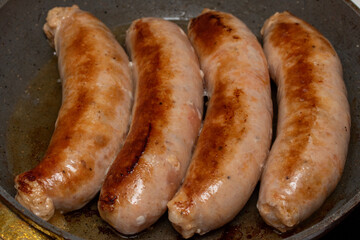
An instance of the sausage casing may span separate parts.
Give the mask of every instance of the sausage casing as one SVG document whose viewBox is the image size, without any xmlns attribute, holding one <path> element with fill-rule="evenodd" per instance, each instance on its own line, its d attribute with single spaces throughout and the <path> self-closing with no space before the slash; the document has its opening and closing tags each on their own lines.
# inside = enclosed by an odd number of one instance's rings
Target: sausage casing
<svg viewBox="0 0 360 240">
<path fill-rule="evenodd" d="M 205 77 L 206 89 L 210 99 L 204 123 L 193 157 L 182 186 L 175 196 L 168 204 L 169 219 L 177 231 L 181 233 L 183 237 L 188 238 L 195 233 L 203 234 L 221 226 L 233 219 L 245 204 L 253 191 L 260 176 L 262 167 L 269 151 L 272 133 L 272 106 L 269 77 L 266 59 L 261 47 L 256 38 L 243 22 L 230 14 L 205 9 L 201 15 L 191 21 L 188 28 L 188 35 L 199 57 L 202 69 Z"/>
<path fill-rule="evenodd" d="M 108 28 L 91 14 L 80 10 L 77 6 L 61 8 L 61 7 L 50 10 L 47 17 L 47 22 L 44 26 L 44 31 L 55 48 L 58 58 L 58 66 L 62 80 L 63 94 L 62 105 L 55 125 L 55 129 L 46 153 L 41 162 L 33 169 L 17 176 L 15 180 L 15 186 L 18 191 L 16 198 L 19 202 L 41 218 L 48 220 L 53 214 L 55 208 L 63 212 L 67 212 L 78 209 L 85 205 L 99 190 L 109 167 L 120 150 L 127 132 L 129 123 L 132 103 L 132 84 L 128 58 Z"/>
<path fill-rule="evenodd" d="M 155 18 L 143 18 L 133 22 L 127 33 L 126 40 L 127 46 L 132 57 L 134 74 L 137 83 L 132 121 L 129 133 L 123 148 L 109 171 L 101 191 L 98 207 L 101 217 L 121 233 L 128 234 L 134 234 L 150 226 L 166 211 L 166 205 L 176 192 L 184 175 L 191 157 L 192 149 L 200 128 L 203 103 L 203 84 L 197 57 L 185 33 L 175 23 Z"/>
<path fill-rule="evenodd" d="M 333 191 L 341 176 L 346 158 L 350 133 L 350 115 L 345 86 L 342 77 L 342 69 L 340 61 L 333 47 L 314 27 L 287 12 L 275 14 L 266 21 L 263 27 L 262 32 L 264 39 L 264 50 L 270 66 L 270 73 L 278 87 L 278 121 L 277 136 L 272 148 L 262 176 L 259 199 L 257 205 L 261 215 L 266 222 L 281 231 L 285 231 L 291 228 L 312 214 L 315 210 L 319 208 L 329 194 Z"/>
</svg>

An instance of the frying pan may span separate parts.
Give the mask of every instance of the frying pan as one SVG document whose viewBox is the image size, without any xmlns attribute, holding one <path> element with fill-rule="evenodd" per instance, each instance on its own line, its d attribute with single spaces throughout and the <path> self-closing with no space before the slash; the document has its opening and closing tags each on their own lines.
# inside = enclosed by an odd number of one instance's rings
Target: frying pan
<svg viewBox="0 0 360 240">
<path fill-rule="evenodd" d="M 351 108 L 352 120 L 351 137 L 346 165 L 342 178 L 336 189 L 317 212 L 289 233 L 279 235 L 262 221 L 256 209 L 258 187 L 245 207 L 231 223 L 202 237 L 197 236 L 193 239 L 239 239 L 243 238 L 264 239 L 310 239 L 319 237 L 330 229 L 354 208 L 360 202 L 360 166 L 359 162 L 360 134 L 358 127 L 360 118 L 360 15 L 348 1 L 335 0 L 299 1 L 278 0 L 274 1 L 258 0 L 232 0 L 224 1 L 216 0 L 178 1 L 174 0 L 144 1 L 139 0 L 105 1 L 69 1 L 65 0 L 45 1 L 10 0 L 0 2 L 0 170 L 0 199 L 29 223 L 56 238 L 75 239 L 118 239 L 122 237 L 101 220 L 96 209 L 96 198 L 82 209 L 63 216 L 59 214 L 49 223 L 39 219 L 15 201 L 14 176 L 36 165 L 47 147 L 61 102 L 61 84 L 59 83 L 54 54 L 46 40 L 42 30 L 48 10 L 56 6 L 69 6 L 77 4 L 83 9 L 91 12 L 117 33 L 118 39 L 121 43 L 125 27 L 134 19 L 147 16 L 155 16 L 173 20 L 183 20 L 178 22 L 184 25 L 186 20 L 196 16 L 206 7 L 232 13 L 244 21 L 259 38 L 259 32 L 264 20 L 277 11 L 287 10 L 312 24 L 329 39 L 338 53 L 343 64 L 344 78 L 348 91 L 348 98 Z M 156 224 L 135 237 L 141 239 L 176 239 L 181 238 L 172 228 L 165 214 Z"/>
</svg>

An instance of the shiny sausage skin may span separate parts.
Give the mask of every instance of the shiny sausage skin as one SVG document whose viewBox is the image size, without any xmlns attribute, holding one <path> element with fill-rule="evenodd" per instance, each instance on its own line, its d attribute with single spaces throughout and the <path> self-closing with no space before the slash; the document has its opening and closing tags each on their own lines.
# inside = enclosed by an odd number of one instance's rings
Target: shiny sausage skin
<svg viewBox="0 0 360 240">
<path fill-rule="evenodd" d="M 340 61 L 335 51 L 327 39 L 323 36 L 312 26 L 287 12 L 277 13 L 268 19 L 263 26 L 264 48 L 270 67 L 270 73 L 278 87 L 278 104 L 279 108 L 277 136 L 272 148 L 262 176 L 259 199 L 257 206 L 265 222 L 281 231 L 285 231 L 291 228 L 309 216 L 320 207 L 328 195 L 333 191 L 340 179 L 346 159 L 350 133 L 350 116 L 346 90 L 342 76 L 342 69 Z"/>
<path fill-rule="evenodd" d="M 47 17 L 47 22 L 44 26 L 44 31 L 55 48 L 58 58 L 58 63 L 63 89 L 63 97 L 54 132 L 46 153 L 39 165 L 27 172 L 18 175 L 15 180 L 15 186 L 18 191 L 16 198 L 21 204 L 43 219 L 48 220 L 53 214 L 55 208 L 63 212 L 79 209 L 95 196 L 100 189 L 108 169 L 118 153 L 124 141 L 128 128 L 132 103 L 132 84 L 128 58 L 108 28 L 91 14 L 80 10 L 77 6 L 61 8 L 61 7 L 50 10 Z"/>
<path fill-rule="evenodd" d="M 205 9 L 201 15 L 191 21 L 188 28 L 188 35 L 199 57 L 202 69 L 205 75 L 206 87 L 210 99 L 204 124 L 190 165 L 183 184 L 175 196 L 168 204 L 169 219 L 177 231 L 181 233 L 183 237 L 188 238 L 195 233 L 203 234 L 221 226 L 232 220 L 245 204 L 253 191 L 259 179 L 264 162 L 268 154 L 272 135 L 272 106 L 269 77 L 267 63 L 261 47 L 256 38 L 245 24 L 231 14 Z"/>
<path fill-rule="evenodd" d="M 166 210 L 166 205 L 176 192 L 184 175 L 191 157 L 192 149 L 200 128 L 203 103 L 203 84 L 197 57 L 186 35 L 176 24 L 158 18 L 143 18 L 133 22 L 127 33 L 127 46 L 132 56 L 134 74 L 137 84 L 132 121 L 129 134 L 123 148 L 109 171 L 101 191 L 98 207 L 101 217 L 121 233 L 126 234 L 134 234 L 152 225 Z"/>
</svg>

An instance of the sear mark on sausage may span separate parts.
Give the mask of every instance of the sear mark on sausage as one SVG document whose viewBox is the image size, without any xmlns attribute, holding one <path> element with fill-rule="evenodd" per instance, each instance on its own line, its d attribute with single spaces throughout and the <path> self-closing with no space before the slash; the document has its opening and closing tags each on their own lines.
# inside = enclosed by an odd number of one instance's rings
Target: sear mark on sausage
<svg viewBox="0 0 360 240">
<path fill-rule="evenodd" d="M 94 90 L 87 87 L 88 83 L 95 80 L 87 76 L 96 76 L 98 70 L 96 60 L 91 42 L 88 40 L 92 30 L 85 27 L 79 27 L 77 32 L 71 43 L 67 46 L 66 53 L 73 56 L 79 56 L 73 61 L 67 61 L 65 56 L 63 63 L 67 69 L 74 69 L 70 71 L 79 78 L 77 82 L 81 83 L 73 86 L 76 89 L 76 95 L 74 95 L 77 105 L 64 107 L 71 107 L 64 115 L 59 117 L 51 142 L 44 157 L 47 161 L 42 161 L 36 168 L 19 178 L 20 187 L 26 192 L 27 184 L 23 181 L 26 179 L 33 181 L 40 178 L 50 178 L 56 171 L 64 177 L 58 179 L 61 181 L 66 177 L 66 173 L 61 169 L 54 169 L 59 158 L 63 158 L 62 153 L 66 149 L 71 145 L 71 141 L 79 138 L 83 130 L 79 129 L 78 126 L 83 116 L 94 103 L 93 94 Z M 94 173 L 83 168 L 76 168 L 83 173 L 72 176 L 72 183 L 66 184 L 69 181 L 64 181 L 65 184 L 61 185 L 61 188 L 71 191 L 74 186 L 74 182 L 78 182 L 80 184 L 87 179 L 92 177 Z M 87 164 L 91 166 L 94 164 L 92 159 L 87 159 Z M 65 79 L 70 76 L 64 76 Z M 99 147 L 103 147 L 101 143 Z M 41 184 L 43 182 L 37 181 Z"/>
<path fill-rule="evenodd" d="M 224 143 L 229 141 L 229 139 L 237 139 L 239 142 L 246 133 L 246 124 L 248 115 L 245 110 L 244 103 L 244 99 L 245 95 L 242 89 L 234 89 L 231 95 L 228 88 L 227 84 L 222 81 L 218 81 L 215 86 L 215 90 L 211 99 L 207 115 L 205 121 L 202 133 L 199 138 L 197 145 L 199 146 L 196 150 L 194 157 L 197 158 L 196 174 L 192 174 L 193 178 L 188 177 L 184 184 L 183 188 L 189 198 L 191 199 L 199 193 L 203 192 L 208 188 L 210 183 L 209 178 L 215 181 L 221 177 L 222 173 L 217 170 L 227 161 L 227 152 L 228 146 Z M 223 74 L 229 70 L 225 67 L 218 70 L 218 79 L 223 79 Z M 202 187 L 194 192 L 193 185 Z M 240 121 L 242 124 L 238 125 Z"/>
<path fill-rule="evenodd" d="M 100 206 L 102 209 L 106 209 L 111 212 L 112 211 L 114 210 L 114 205 L 117 198 L 117 196 L 111 193 L 105 193 L 104 196 L 103 194 L 99 200 Z"/>
<path fill-rule="evenodd" d="M 156 154 L 162 154 L 165 150 L 163 130 L 169 123 L 169 109 L 173 108 L 172 89 L 168 82 L 175 75 L 170 66 L 171 58 L 161 46 L 162 39 L 152 32 L 148 23 L 139 20 L 135 26 L 136 34 L 132 58 L 137 61 L 138 70 L 138 81 L 137 92 L 139 93 L 136 97 L 134 116 L 129 134 L 123 147 L 114 163 L 107 176 L 107 180 L 104 184 L 103 189 L 112 189 L 111 185 L 120 187 L 121 183 L 133 172 L 145 153 Z M 100 208 L 112 211 L 113 208 L 105 205 L 113 203 L 106 200 L 114 193 L 107 192 L 100 195 Z M 155 146 L 147 148 L 148 145 Z"/>
<path fill-rule="evenodd" d="M 273 32 L 270 36 L 270 40 L 275 46 L 283 46 L 278 48 L 283 59 L 283 61 L 289 63 L 289 67 L 286 68 L 285 73 L 284 91 L 286 94 L 285 99 L 292 99 L 286 102 L 287 108 L 291 114 L 291 120 L 286 124 L 293 127 L 285 127 L 287 134 L 291 140 L 286 142 L 289 146 L 282 154 L 286 160 L 282 166 L 283 171 L 286 176 L 291 179 L 295 172 L 299 165 L 306 163 L 306 159 L 302 157 L 311 137 L 311 131 L 316 121 L 316 116 L 317 108 L 322 106 L 318 98 L 316 88 L 323 82 L 322 77 L 316 76 L 316 66 L 310 60 L 314 50 L 314 43 L 309 34 L 302 25 L 294 23 L 279 23 L 274 28 Z M 305 196 L 311 198 L 312 194 L 311 187 L 303 190 Z M 325 39 L 321 39 L 330 50 L 334 52 L 330 44 Z M 320 184 L 319 180 L 314 179 L 314 187 L 318 184 Z"/>
<path fill-rule="evenodd" d="M 232 27 L 227 25 L 224 20 L 225 16 L 220 16 L 219 14 L 210 11 L 210 12 L 203 14 L 196 18 L 191 20 L 189 31 L 196 32 L 196 36 L 194 40 L 195 43 L 200 52 L 202 52 L 206 55 L 216 51 L 221 44 L 222 38 L 227 37 L 231 37 L 232 39 L 239 40 L 240 36 L 236 35 L 232 35 L 233 30 Z"/>
<path fill-rule="evenodd" d="M 35 175 L 34 175 L 33 171 L 29 171 L 19 177 L 18 182 L 18 190 L 28 194 L 31 194 L 32 192 L 32 190 L 30 186 L 27 182 L 29 181 L 32 182 L 36 180 L 37 176 Z"/>
</svg>

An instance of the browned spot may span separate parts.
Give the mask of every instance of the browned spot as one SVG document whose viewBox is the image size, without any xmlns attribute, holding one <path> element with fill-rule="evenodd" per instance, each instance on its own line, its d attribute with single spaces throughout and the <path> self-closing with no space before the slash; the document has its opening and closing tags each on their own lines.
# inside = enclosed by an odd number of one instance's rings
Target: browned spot
<svg viewBox="0 0 360 240">
<path fill-rule="evenodd" d="M 105 210 L 110 212 L 114 210 L 114 205 L 117 198 L 117 196 L 112 193 L 106 192 L 103 193 L 102 192 L 99 198 L 99 205 L 102 210 Z"/>
<path fill-rule="evenodd" d="M 210 99 L 208 111 L 201 134 L 199 138 L 190 169 L 191 174 L 189 174 L 184 183 L 183 188 L 186 194 L 191 198 L 195 195 L 201 194 L 206 191 L 208 187 L 219 179 L 223 175 L 217 170 L 228 161 L 233 161 L 232 157 L 227 157 L 228 149 L 232 147 L 226 144 L 233 143 L 242 139 L 246 131 L 246 125 L 247 114 L 244 108 L 244 92 L 240 89 L 234 89 L 232 94 L 229 94 L 230 89 L 227 88 L 232 84 L 226 79 L 226 75 L 229 70 L 225 65 L 219 68 L 217 72 L 215 88 L 211 99 Z M 222 61 L 232 60 L 226 58 Z"/>
<path fill-rule="evenodd" d="M 31 194 L 32 192 L 32 190 L 30 186 L 27 182 L 30 181 L 30 182 L 35 181 L 37 177 L 36 177 L 31 170 L 20 175 L 19 176 L 17 179 L 18 187 L 18 191 L 20 191 L 27 194 Z"/>
<path fill-rule="evenodd" d="M 151 29 L 150 23 L 139 20 L 134 27 L 135 35 L 133 42 L 134 48 L 132 52 L 133 59 L 135 60 L 139 78 L 138 82 L 137 91 L 138 91 L 131 129 L 123 147 L 110 169 L 103 187 L 104 194 L 101 194 L 100 200 L 106 197 L 106 195 L 111 195 L 115 194 L 115 190 L 126 177 L 130 175 L 140 160 L 145 151 L 154 154 L 161 154 L 165 149 L 163 141 L 162 129 L 166 128 L 167 124 L 169 123 L 168 116 L 169 109 L 173 107 L 173 102 L 171 98 L 172 90 L 169 81 L 174 75 L 169 65 L 171 58 L 162 48 L 163 42 L 167 40 L 155 36 Z M 101 207 L 106 208 L 104 201 L 101 201 Z"/>
<path fill-rule="evenodd" d="M 174 202 L 174 206 L 175 205 L 177 209 L 181 209 L 180 212 L 181 215 L 185 216 L 190 214 L 191 209 L 194 204 L 192 200 L 188 200 L 184 201 L 178 201 Z"/>
<path fill-rule="evenodd" d="M 106 93 L 109 98 L 114 105 L 110 107 L 108 102 L 104 102 L 104 106 L 99 106 L 99 108 L 102 114 L 106 119 L 111 120 L 115 120 L 117 115 L 114 107 L 116 103 L 124 104 L 122 105 L 126 104 L 126 101 L 122 100 L 124 99 L 124 93 L 122 89 L 119 85 L 114 84 L 109 87 L 107 87 Z M 125 78 L 124 73 L 120 71 L 118 72 L 113 74 L 117 74 L 120 77 Z"/>
<path fill-rule="evenodd" d="M 330 53 L 335 53 L 328 41 L 317 32 L 310 32 L 304 28 L 302 24 L 296 23 L 279 22 L 274 28 L 270 36 L 270 41 L 281 54 L 283 62 L 290 66 L 284 71 L 285 79 L 283 89 L 289 114 L 287 125 L 285 127 L 288 136 L 291 141 L 287 140 L 288 148 L 282 154 L 285 160 L 282 166 L 282 170 L 278 170 L 291 181 L 292 177 L 300 165 L 308 164 L 302 157 L 303 153 L 309 142 L 309 138 L 311 135 L 311 130 L 315 123 L 317 107 L 321 107 L 316 90 L 323 81 L 320 77 L 315 75 L 317 70 L 316 67 L 309 58 L 317 49 L 313 47 L 318 39 L 323 42 Z M 310 181 L 314 185 L 298 190 L 303 192 L 302 196 L 311 198 L 314 193 L 320 184 L 319 179 L 312 177 Z"/>
<path fill-rule="evenodd" d="M 235 38 L 232 36 L 233 28 L 225 23 L 228 17 L 226 14 L 214 11 L 211 11 L 206 13 L 202 14 L 198 17 L 191 20 L 189 28 L 189 32 L 190 36 L 194 36 L 193 41 L 195 45 L 199 52 L 206 54 L 213 52 L 222 44 L 224 37 L 230 37 Z M 236 39 L 239 39 L 239 36 L 235 36 Z"/>
<path fill-rule="evenodd" d="M 95 146 L 100 148 L 105 147 L 106 147 L 110 139 L 105 135 L 99 134 L 95 136 L 94 140 Z"/>
<path fill-rule="evenodd" d="M 87 163 L 83 160 L 80 161 L 82 166 L 85 168 L 87 167 L 86 164 Z M 63 171 L 64 173 L 66 172 L 64 171 Z"/>
</svg>

